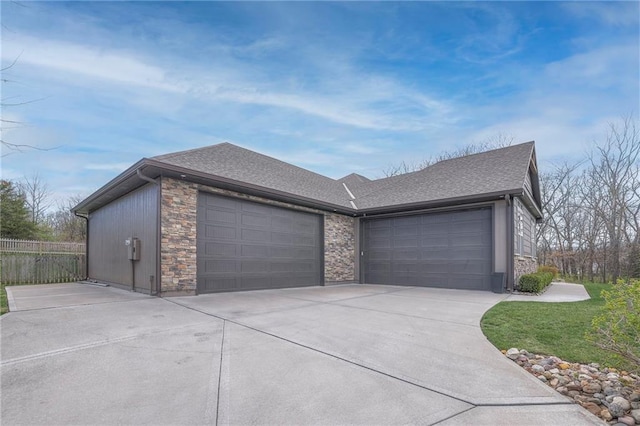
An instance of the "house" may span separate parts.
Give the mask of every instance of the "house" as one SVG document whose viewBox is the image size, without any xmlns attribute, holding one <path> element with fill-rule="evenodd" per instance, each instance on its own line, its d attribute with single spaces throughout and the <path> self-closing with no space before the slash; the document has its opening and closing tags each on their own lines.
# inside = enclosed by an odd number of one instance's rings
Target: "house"
<svg viewBox="0 0 640 426">
<path fill-rule="evenodd" d="M 477 154 L 441 161 L 420 171 L 374 180 L 354 173 L 337 180 L 228 143 L 142 159 L 77 205 L 73 212 L 88 219 L 88 278 L 141 292 L 165 296 L 344 283 L 360 283 L 421 286 L 503 292 L 512 290 L 518 276 L 536 269 L 535 224 L 542 216 L 534 141 Z"/>
</svg>

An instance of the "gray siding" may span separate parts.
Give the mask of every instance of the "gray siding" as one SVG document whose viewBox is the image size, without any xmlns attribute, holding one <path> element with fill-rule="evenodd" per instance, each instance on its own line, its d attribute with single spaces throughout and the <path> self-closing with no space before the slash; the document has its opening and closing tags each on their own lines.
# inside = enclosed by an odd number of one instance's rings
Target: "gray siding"
<svg viewBox="0 0 640 426">
<path fill-rule="evenodd" d="M 525 191 L 526 190 L 529 194 L 533 199 L 532 195 L 533 193 L 532 187 L 531 172 L 530 170 L 529 170 L 526 174 L 524 184 Z"/>
<path fill-rule="evenodd" d="M 89 278 L 130 288 L 132 284 L 132 261 L 128 260 L 125 240 L 134 237 L 140 239 L 141 243 L 140 260 L 135 262 L 135 286 L 137 291 L 148 293 L 152 290 L 150 282 L 150 276 L 156 281 L 157 237 L 157 210 L 158 206 L 157 187 L 152 184 L 148 184 L 115 200 L 103 207 L 90 213 L 89 224 Z"/>
<path fill-rule="evenodd" d="M 516 255 L 535 257 L 536 253 L 535 219 L 520 200 L 517 198 L 513 200 L 515 204 L 514 227 L 514 251 Z"/>
</svg>

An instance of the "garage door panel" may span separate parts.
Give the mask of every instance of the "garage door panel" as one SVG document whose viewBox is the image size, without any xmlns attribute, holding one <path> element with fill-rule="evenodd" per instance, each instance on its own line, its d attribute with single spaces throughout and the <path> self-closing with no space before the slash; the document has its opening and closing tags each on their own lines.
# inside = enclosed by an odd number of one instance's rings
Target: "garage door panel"
<svg viewBox="0 0 640 426">
<path fill-rule="evenodd" d="M 450 228 L 448 224 L 422 224 L 419 229 L 419 235 L 425 238 L 435 238 L 433 239 L 445 238 L 445 240 L 450 233 Z"/>
<path fill-rule="evenodd" d="M 209 197 L 204 197 L 202 205 L 209 206 L 219 209 L 220 208 L 225 208 L 231 211 L 235 211 L 239 208 L 240 204 L 236 199 L 224 197 L 220 197 L 213 195 Z"/>
<path fill-rule="evenodd" d="M 213 223 L 232 224 L 236 224 L 236 216 L 234 212 L 230 212 L 225 210 L 220 210 L 209 208 L 206 211 L 206 218 L 207 222 Z"/>
<path fill-rule="evenodd" d="M 197 269 L 197 284 L 199 293 L 315 285 L 322 284 L 322 241 L 321 236 L 322 218 L 318 215 L 259 204 L 246 200 L 231 200 L 225 197 L 212 194 L 200 194 L 198 202 Z"/>
<path fill-rule="evenodd" d="M 255 214 L 245 214 L 247 213 L 241 215 L 241 225 L 249 227 L 256 227 L 265 228 L 270 220 L 269 217 L 262 216 Z"/>
<path fill-rule="evenodd" d="M 425 265 L 431 262 L 448 262 L 452 255 L 451 251 L 448 245 L 444 247 L 437 246 L 435 247 L 422 247 L 420 251 L 421 256 L 420 257 Z"/>
<path fill-rule="evenodd" d="M 270 269 L 270 263 L 266 261 L 256 260 L 242 260 L 240 263 L 240 272 L 244 274 L 245 273 L 259 273 Z"/>
<path fill-rule="evenodd" d="M 420 241 L 420 246 L 425 248 L 434 247 L 449 247 L 449 238 L 445 235 L 441 236 L 422 236 L 419 241 Z"/>
<path fill-rule="evenodd" d="M 416 235 L 416 229 L 418 228 L 418 224 L 417 223 L 409 227 L 405 225 L 394 227 L 393 232 L 394 237 L 403 237 L 410 236 L 415 237 Z"/>
<path fill-rule="evenodd" d="M 241 257 L 252 257 L 263 258 L 269 255 L 269 247 L 265 245 L 255 245 L 241 244 Z"/>
<path fill-rule="evenodd" d="M 205 228 L 205 235 L 207 238 L 218 239 L 222 239 L 235 240 L 237 237 L 237 232 L 236 228 L 231 227 L 221 226 L 207 225 Z"/>
<path fill-rule="evenodd" d="M 237 268 L 236 260 L 234 259 L 217 260 L 207 260 L 204 262 L 205 268 L 205 272 L 216 272 L 221 273 L 232 272 L 236 272 Z"/>
<path fill-rule="evenodd" d="M 204 245 L 204 253 L 201 254 L 207 257 L 236 257 L 238 253 L 238 245 L 220 242 L 212 243 L 214 242 L 209 242 Z"/>
<path fill-rule="evenodd" d="M 268 232 L 264 230 L 254 229 L 241 229 L 240 233 L 242 241 L 263 242 L 267 242 L 269 236 Z"/>
<path fill-rule="evenodd" d="M 240 208 L 243 212 L 252 212 L 257 213 L 261 215 L 265 215 L 270 216 L 272 212 L 271 210 L 271 206 L 269 206 L 262 204 L 252 202 L 248 202 L 243 200 L 239 202 Z"/>
<path fill-rule="evenodd" d="M 487 237 L 483 235 L 473 234 L 464 234 L 460 235 L 456 234 L 452 234 L 450 237 L 450 244 L 457 246 L 478 246 L 485 247 L 489 241 Z"/>
<path fill-rule="evenodd" d="M 393 255 L 394 259 L 403 260 L 412 260 L 414 261 L 420 259 L 420 252 L 414 248 L 402 248 L 394 250 Z"/>
<path fill-rule="evenodd" d="M 305 246 L 312 247 L 316 246 L 316 241 L 318 240 L 311 235 L 300 235 L 292 234 L 292 244 L 298 246 Z"/>
<path fill-rule="evenodd" d="M 293 238 L 292 234 L 281 232 L 272 232 L 271 235 L 271 243 L 278 244 L 284 244 L 289 245 L 293 243 Z"/>
<path fill-rule="evenodd" d="M 483 223 L 476 221 L 468 221 L 464 222 L 456 222 L 455 225 L 450 228 L 450 233 L 456 235 L 472 235 L 477 234 L 479 229 L 483 229 L 482 228 Z"/>
<path fill-rule="evenodd" d="M 363 223 L 363 246 L 365 254 L 363 263 L 364 281 L 370 283 L 429 286 L 434 287 L 476 289 L 489 290 L 492 270 L 492 212 L 489 208 L 456 211 L 409 216 L 398 218 L 371 219 Z"/>
<path fill-rule="evenodd" d="M 368 244 L 369 249 L 386 249 L 391 247 L 391 240 L 387 238 L 383 238 L 373 237 L 369 239 Z"/>
<path fill-rule="evenodd" d="M 377 250 L 373 249 L 375 250 L 370 250 L 368 253 L 368 259 L 370 264 L 373 264 L 377 262 L 375 261 L 387 261 L 391 260 L 392 254 L 392 252 L 388 250 Z"/>
<path fill-rule="evenodd" d="M 421 220 L 420 216 L 407 216 L 405 217 L 396 218 L 392 219 L 392 229 L 396 230 L 403 227 L 409 227 L 414 228 L 420 224 Z"/>
<path fill-rule="evenodd" d="M 439 260 L 435 259 L 425 261 L 420 264 L 421 269 L 421 273 L 426 276 L 431 276 L 435 275 L 448 274 L 450 271 L 450 264 L 448 259 L 444 258 Z"/>
<path fill-rule="evenodd" d="M 418 247 L 418 239 L 415 235 L 413 236 L 407 236 L 403 237 L 395 236 L 392 241 L 392 247 L 397 248 L 409 247 L 416 248 Z M 415 229 L 414 232 L 415 234 Z"/>
</svg>

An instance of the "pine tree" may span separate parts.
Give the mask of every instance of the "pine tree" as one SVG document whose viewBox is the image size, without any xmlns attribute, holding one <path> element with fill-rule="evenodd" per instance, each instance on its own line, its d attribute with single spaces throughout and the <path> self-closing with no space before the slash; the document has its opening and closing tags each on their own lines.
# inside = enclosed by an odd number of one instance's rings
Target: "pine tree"
<svg viewBox="0 0 640 426">
<path fill-rule="evenodd" d="M 37 226 L 31 221 L 29 212 L 24 195 L 17 189 L 11 181 L 4 180 L 0 180 L 0 235 L 2 238 L 21 239 L 32 239 L 36 238 L 37 232 Z"/>
</svg>

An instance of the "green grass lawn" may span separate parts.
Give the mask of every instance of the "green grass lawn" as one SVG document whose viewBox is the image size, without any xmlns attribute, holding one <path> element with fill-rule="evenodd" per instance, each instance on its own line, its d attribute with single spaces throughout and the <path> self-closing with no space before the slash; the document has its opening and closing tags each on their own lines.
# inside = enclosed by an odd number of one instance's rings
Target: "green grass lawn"
<svg viewBox="0 0 640 426">
<path fill-rule="evenodd" d="M 502 350 L 514 347 L 534 353 L 553 355 L 570 362 L 589 363 L 593 362 L 622 369 L 632 369 L 630 364 L 614 357 L 584 339 L 585 333 L 591 326 L 591 321 L 604 305 L 604 301 L 600 296 L 601 291 L 611 286 L 607 284 L 592 284 L 584 284 L 592 299 L 586 301 L 558 303 L 528 302 L 501 302 L 486 313 L 481 322 L 482 331 L 493 345 Z"/>
</svg>

